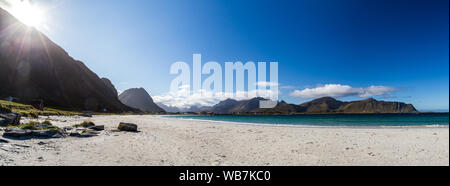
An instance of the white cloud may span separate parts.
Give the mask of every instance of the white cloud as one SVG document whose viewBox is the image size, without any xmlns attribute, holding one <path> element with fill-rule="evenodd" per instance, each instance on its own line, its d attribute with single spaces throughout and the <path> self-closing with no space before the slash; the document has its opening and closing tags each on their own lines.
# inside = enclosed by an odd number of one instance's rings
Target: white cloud
<svg viewBox="0 0 450 186">
<path fill-rule="evenodd" d="M 297 87 L 293 86 L 281 86 L 278 88 L 285 89 L 294 89 Z"/>
<path fill-rule="evenodd" d="M 275 82 L 260 81 L 256 83 L 257 86 L 266 87 L 274 86 L 278 86 L 279 84 Z"/>
<path fill-rule="evenodd" d="M 213 92 L 204 90 L 200 90 L 193 93 L 191 93 L 189 86 L 181 86 L 177 92 L 172 92 L 165 94 L 157 96 L 153 96 L 154 102 L 161 103 L 168 106 L 172 106 L 180 108 L 188 108 L 192 106 L 211 106 L 219 102 L 229 98 L 239 100 L 243 100 L 250 99 L 256 97 L 261 97 L 271 99 L 275 99 L 276 92 L 269 90 L 256 90 L 248 92 L 246 91 L 242 91 L 234 93 L 217 92 Z"/>
<path fill-rule="evenodd" d="M 352 96 L 367 97 L 385 95 L 396 91 L 396 89 L 392 87 L 382 86 L 372 86 L 365 88 L 354 88 L 348 85 L 332 84 L 326 84 L 326 85 L 313 88 L 308 88 L 301 90 L 296 90 L 290 94 L 290 96 L 304 98 L 315 98 L 328 96 L 333 97 L 343 97 Z"/>
<path fill-rule="evenodd" d="M 376 96 L 385 95 L 393 92 L 397 90 L 396 89 L 392 87 L 382 86 L 370 86 L 370 87 L 363 89 L 363 91 L 358 95 L 361 97 L 367 97 Z"/>
</svg>

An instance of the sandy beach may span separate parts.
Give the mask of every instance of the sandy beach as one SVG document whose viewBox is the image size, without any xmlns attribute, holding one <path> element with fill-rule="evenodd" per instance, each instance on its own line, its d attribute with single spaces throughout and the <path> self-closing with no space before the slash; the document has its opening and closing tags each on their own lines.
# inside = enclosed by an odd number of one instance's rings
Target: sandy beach
<svg viewBox="0 0 450 186">
<path fill-rule="evenodd" d="M 94 116 L 90 118 L 75 116 L 62 116 L 40 117 L 40 121 L 49 120 L 55 125 L 61 127 L 70 126 L 86 120 L 92 121 L 98 125 L 105 125 L 105 129 L 98 136 L 87 138 L 70 137 L 55 139 L 40 139 L 18 140 L 3 138 L 9 143 L 0 143 L 0 165 L 67 165 L 71 166 L 82 165 L 106 165 L 145 166 L 200 165 L 204 166 L 249 165 L 275 166 L 280 165 L 393 165 L 449 165 L 449 127 L 399 127 L 365 128 L 322 127 L 256 125 L 187 120 L 144 115 L 146 116 Z M 135 133 L 114 131 L 120 122 L 129 122 L 137 124 L 139 132 Z"/>
</svg>

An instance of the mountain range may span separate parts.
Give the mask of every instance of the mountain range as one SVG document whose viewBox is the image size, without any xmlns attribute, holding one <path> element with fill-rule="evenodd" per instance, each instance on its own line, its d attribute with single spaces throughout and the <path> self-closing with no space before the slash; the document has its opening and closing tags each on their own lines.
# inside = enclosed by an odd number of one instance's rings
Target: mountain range
<svg viewBox="0 0 450 186">
<path fill-rule="evenodd" d="M 167 112 L 174 113 L 195 112 L 210 111 L 212 107 L 213 106 L 194 106 L 196 105 L 186 108 L 181 108 L 173 106 L 169 106 L 159 102 L 156 102 L 156 104 Z"/>
<path fill-rule="evenodd" d="M 25 25 L 19 21 L 4 9 L 0 8 L 0 98 L 11 97 L 17 98 L 16 100 L 23 103 L 28 103 L 38 100 L 43 100 L 46 106 L 65 108 L 72 110 L 82 110 L 119 112 L 135 110 L 119 102 L 117 92 L 111 82 L 107 78 L 102 79 L 93 72 L 82 62 L 74 59 L 63 49 L 52 41 L 46 36 L 34 28 Z"/>
<path fill-rule="evenodd" d="M 418 112 L 413 105 L 400 102 L 393 102 L 379 101 L 372 98 L 356 101 L 346 102 L 337 100 L 331 97 L 326 97 L 320 98 L 307 102 L 298 105 L 294 104 L 289 104 L 281 100 L 274 108 L 259 108 L 259 102 L 266 99 L 258 97 L 253 99 L 237 101 L 239 100 L 229 99 L 222 101 L 211 107 L 204 107 L 203 111 L 208 111 L 217 114 L 298 114 L 307 113 L 311 114 L 315 113 L 319 114 L 320 113 L 368 113 L 372 114 L 379 113 L 416 113 Z"/>
</svg>

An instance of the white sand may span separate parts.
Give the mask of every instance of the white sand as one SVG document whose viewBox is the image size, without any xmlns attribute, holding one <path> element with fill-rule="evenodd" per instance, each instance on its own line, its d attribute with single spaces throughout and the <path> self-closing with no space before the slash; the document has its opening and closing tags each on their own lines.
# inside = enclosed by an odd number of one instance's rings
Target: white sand
<svg viewBox="0 0 450 186">
<path fill-rule="evenodd" d="M 106 130 L 96 137 L 86 138 L 79 138 L 69 137 L 61 139 L 47 139 L 17 140 L 7 139 L 10 143 L 0 143 L 0 165 L 207 165 L 358 165 L 449 165 L 449 127 L 358 128 L 282 126 L 254 125 L 185 120 L 169 118 L 163 118 L 159 116 L 95 116 L 90 119 L 98 125 L 105 125 Z M 50 117 L 52 123 L 61 127 L 79 123 L 87 119 L 82 117 Z M 140 133 L 112 132 L 117 126 L 119 122 L 130 122 L 138 124 Z M 47 143 L 39 146 L 39 142 Z"/>
</svg>

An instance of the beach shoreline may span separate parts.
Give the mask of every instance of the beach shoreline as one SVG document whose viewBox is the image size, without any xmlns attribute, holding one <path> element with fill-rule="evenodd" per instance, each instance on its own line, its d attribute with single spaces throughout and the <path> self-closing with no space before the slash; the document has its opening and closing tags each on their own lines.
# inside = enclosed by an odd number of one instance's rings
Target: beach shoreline
<svg viewBox="0 0 450 186">
<path fill-rule="evenodd" d="M 391 128 L 393 129 L 398 128 L 402 129 L 427 128 L 449 128 L 449 125 L 439 125 L 435 124 L 427 125 L 381 125 L 377 126 L 373 125 L 359 125 L 361 126 L 353 125 L 315 125 L 309 124 L 311 125 L 303 124 L 280 124 L 262 123 L 258 123 L 230 121 L 213 120 L 203 119 L 184 118 L 178 117 L 172 117 L 178 115 L 158 115 L 155 117 L 184 120 L 192 121 L 205 122 L 224 124 L 239 125 L 252 125 L 257 126 L 278 127 L 282 127 L 305 128 L 348 128 L 365 129 L 363 128 L 370 129 L 374 129 Z M 187 115 L 180 115 L 183 116 L 189 116 Z M 197 115 L 191 115 L 194 116 L 199 116 Z"/>
<path fill-rule="evenodd" d="M 449 165 L 449 126 L 430 127 L 413 126 L 403 127 L 363 127 L 321 126 L 250 124 L 231 122 L 222 122 L 204 121 L 145 115 L 139 116 L 95 116 L 88 118 L 77 116 L 58 116 L 40 117 L 39 121 L 50 120 L 55 126 L 66 127 L 88 120 L 98 125 L 105 125 L 105 129 L 98 136 L 87 138 L 68 137 L 60 139 L 41 139 L 19 140 L 3 138 L 10 143 L 0 143 L 0 165 L 42 165 L 46 166 L 59 165 L 91 165 L 158 166 L 189 165 L 208 166 L 247 165 L 278 166 L 289 165 L 300 166 L 323 165 L 434 165 Z M 115 131 L 119 122 L 136 123 L 139 127 L 137 133 L 121 132 Z M 26 117 L 23 122 L 31 120 Z"/>
</svg>

